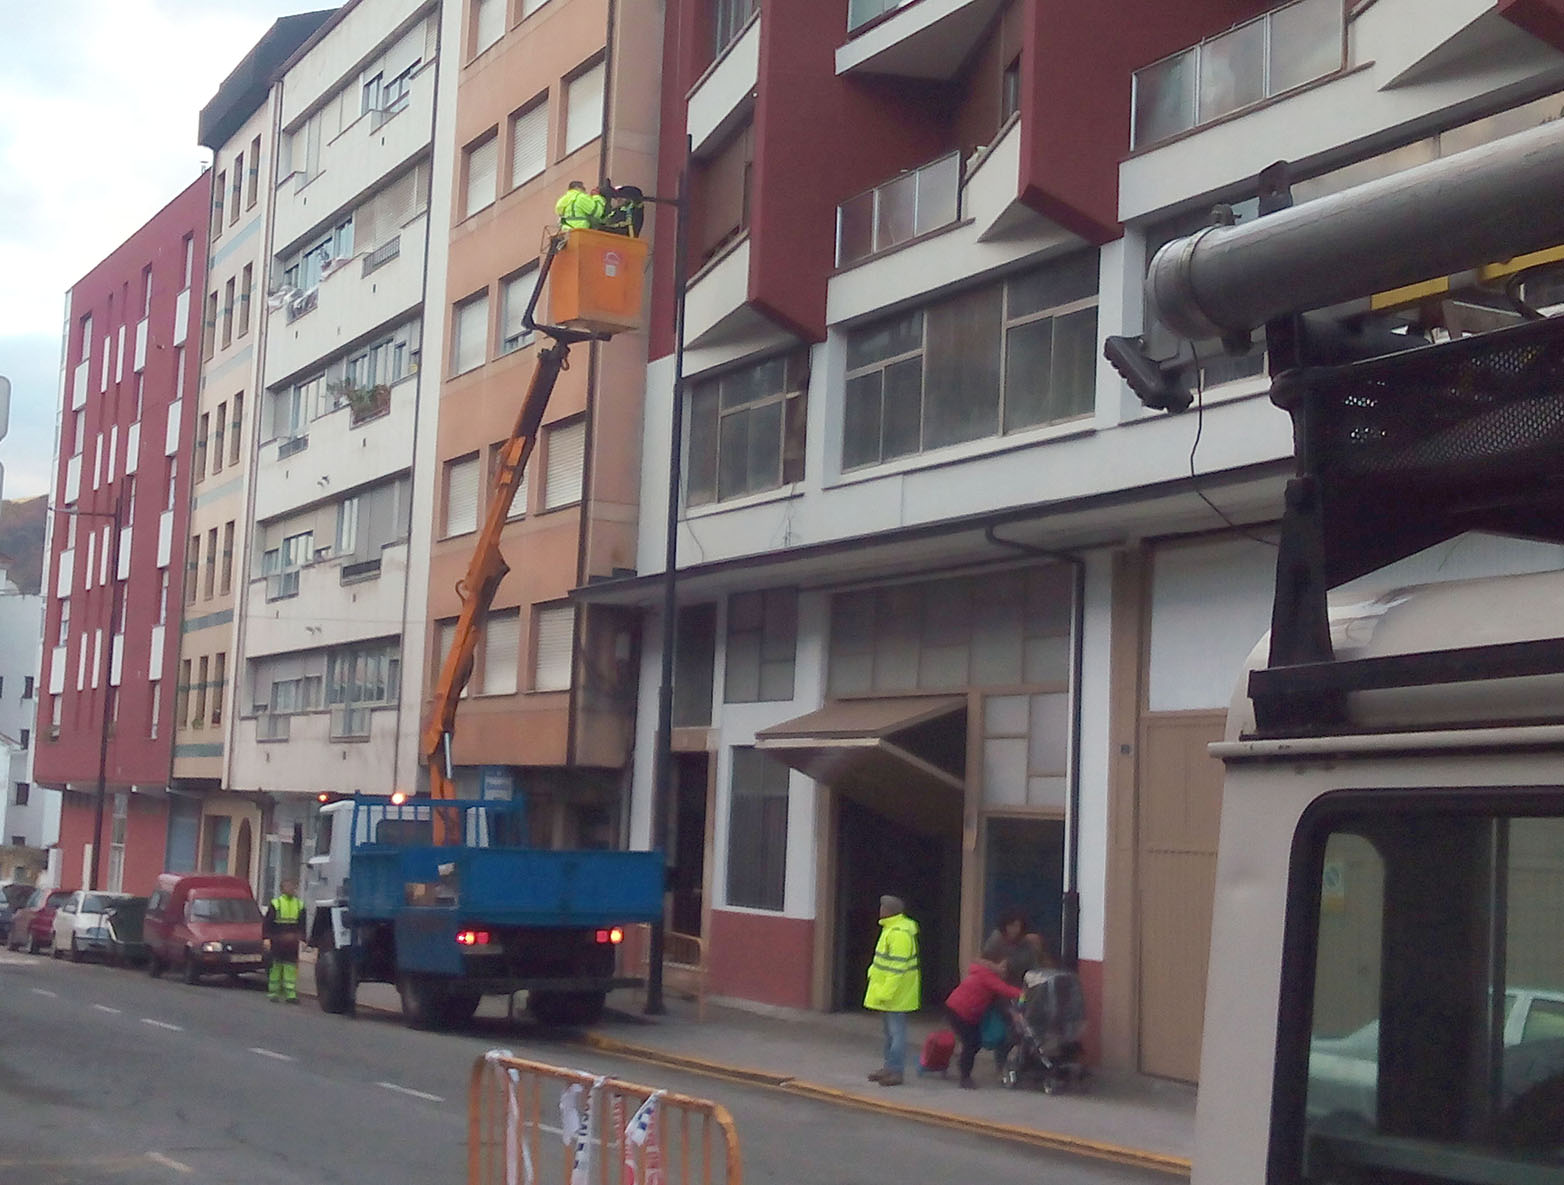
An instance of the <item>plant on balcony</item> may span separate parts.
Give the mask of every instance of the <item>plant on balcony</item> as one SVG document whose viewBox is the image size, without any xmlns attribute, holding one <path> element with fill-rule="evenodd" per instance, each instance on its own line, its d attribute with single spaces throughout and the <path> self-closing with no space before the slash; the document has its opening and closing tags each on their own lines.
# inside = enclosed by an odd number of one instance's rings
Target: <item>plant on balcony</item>
<svg viewBox="0 0 1564 1185">
<path fill-rule="evenodd" d="M 328 391 L 335 406 L 347 405 L 350 409 L 350 423 L 355 426 L 389 412 L 390 388 L 385 383 L 369 386 L 360 386 L 345 378 L 328 383 Z"/>
</svg>

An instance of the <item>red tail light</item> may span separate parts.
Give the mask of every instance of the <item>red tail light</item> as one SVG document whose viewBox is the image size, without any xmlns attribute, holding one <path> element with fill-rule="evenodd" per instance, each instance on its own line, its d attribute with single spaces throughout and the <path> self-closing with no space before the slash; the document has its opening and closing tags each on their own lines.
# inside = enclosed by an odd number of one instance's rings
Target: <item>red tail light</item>
<svg viewBox="0 0 1564 1185">
<path fill-rule="evenodd" d="M 465 930 L 456 933 L 456 942 L 461 945 L 468 946 L 485 946 L 491 943 L 491 932 L 478 930 Z"/>
<path fill-rule="evenodd" d="M 625 934 L 621 927 L 615 927 L 598 929 L 595 934 L 595 940 L 597 944 L 611 944 L 616 945 L 622 943 Z"/>
</svg>

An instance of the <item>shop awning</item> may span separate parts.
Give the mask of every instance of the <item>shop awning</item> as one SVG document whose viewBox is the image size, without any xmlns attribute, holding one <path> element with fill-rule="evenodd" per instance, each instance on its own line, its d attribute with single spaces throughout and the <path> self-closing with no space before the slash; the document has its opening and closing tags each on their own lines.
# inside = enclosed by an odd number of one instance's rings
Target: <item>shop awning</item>
<svg viewBox="0 0 1564 1185">
<path fill-rule="evenodd" d="M 964 793 L 965 725 L 966 697 L 960 696 L 874 698 L 836 701 L 817 710 L 758 732 L 755 747 L 816 780 L 833 785 L 855 784 L 864 787 L 917 787 L 933 785 Z"/>
</svg>

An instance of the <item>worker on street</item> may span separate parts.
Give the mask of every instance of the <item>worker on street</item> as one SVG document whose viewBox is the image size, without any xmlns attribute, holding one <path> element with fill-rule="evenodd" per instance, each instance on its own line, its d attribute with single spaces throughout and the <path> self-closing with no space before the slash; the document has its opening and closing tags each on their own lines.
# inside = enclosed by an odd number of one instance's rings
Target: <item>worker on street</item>
<svg viewBox="0 0 1564 1185">
<path fill-rule="evenodd" d="M 556 201 L 556 214 L 562 226 L 568 229 L 589 229 L 599 227 L 606 213 L 606 203 L 601 195 L 587 192 L 583 182 L 572 179 L 565 194 Z"/>
<path fill-rule="evenodd" d="M 881 932 L 868 973 L 868 981 L 864 1004 L 867 1009 L 881 1012 L 884 1034 L 884 1063 L 882 1069 L 868 1074 L 869 1080 L 884 1086 L 902 1085 L 904 1078 L 909 1013 L 919 1009 L 921 996 L 917 923 L 904 914 L 905 904 L 898 896 L 885 895 L 880 898 L 879 913 Z"/>
<path fill-rule="evenodd" d="M 279 894 L 271 900 L 263 922 L 263 933 L 268 945 L 271 959 L 268 980 L 268 999 L 274 1002 L 298 1003 L 297 986 L 297 970 L 304 925 L 302 901 L 295 895 L 296 884 L 290 878 L 281 882 Z"/>
</svg>

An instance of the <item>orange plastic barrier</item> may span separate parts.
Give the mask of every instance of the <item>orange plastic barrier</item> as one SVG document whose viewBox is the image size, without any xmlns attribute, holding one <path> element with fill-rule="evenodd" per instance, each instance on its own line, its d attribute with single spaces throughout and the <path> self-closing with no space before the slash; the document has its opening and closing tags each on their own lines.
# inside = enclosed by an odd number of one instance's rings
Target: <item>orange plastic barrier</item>
<svg viewBox="0 0 1564 1185">
<path fill-rule="evenodd" d="M 554 259 L 548 280 L 549 320 L 552 324 L 595 332 L 612 333 L 639 329 L 643 322 L 643 291 L 648 245 L 644 239 L 589 229 L 568 229 L 564 247 Z"/>
</svg>

